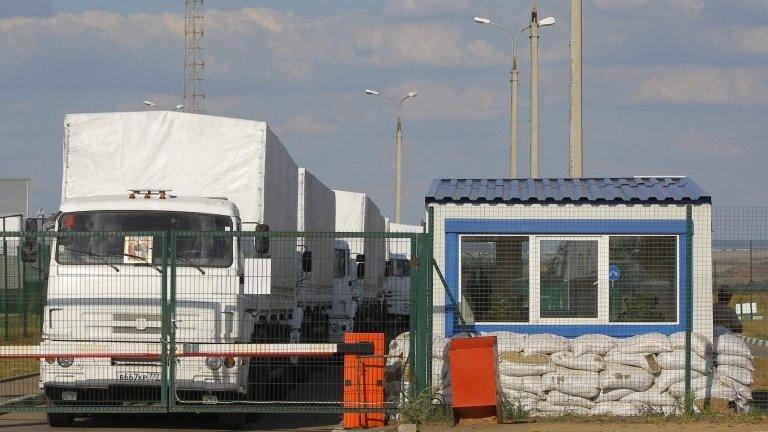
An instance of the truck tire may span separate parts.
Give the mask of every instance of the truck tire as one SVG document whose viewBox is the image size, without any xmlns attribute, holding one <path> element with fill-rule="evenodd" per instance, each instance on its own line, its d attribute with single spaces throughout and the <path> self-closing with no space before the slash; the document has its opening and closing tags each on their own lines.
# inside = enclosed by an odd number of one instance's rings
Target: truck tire
<svg viewBox="0 0 768 432">
<path fill-rule="evenodd" d="M 70 413 L 47 413 L 47 421 L 50 427 L 71 427 L 74 422 L 74 415 Z"/>
<path fill-rule="evenodd" d="M 217 422 L 218 426 L 222 429 L 229 430 L 240 430 L 244 426 L 246 418 L 245 413 L 241 412 L 230 412 L 226 413 L 217 413 Z"/>
</svg>

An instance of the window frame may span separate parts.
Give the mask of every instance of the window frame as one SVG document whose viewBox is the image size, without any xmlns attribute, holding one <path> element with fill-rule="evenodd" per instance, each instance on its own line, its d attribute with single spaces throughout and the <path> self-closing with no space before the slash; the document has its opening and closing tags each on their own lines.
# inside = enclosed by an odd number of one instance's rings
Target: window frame
<svg viewBox="0 0 768 432">
<path fill-rule="evenodd" d="M 615 233 L 593 234 L 534 234 L 503 232 L 497 233 L 479 233 L 463 232 L 457 233 L 458 249 L 456 254 L 457 298 L 460 310 L 465 310 L 468 305 L 464 302 L 461 283 L 462 279 L 462 240 L 463 236 L 474 237 L 528 237 L 528 270 L 529 274 L 528 311 L 528 321 L 473 321 L 477 326 L 502 326 L 511 328 L 530 325 L 590 325 L 637 326 L 679 325 L 681 321 L 681 290 L 681 259 L 682 235 L 674 233 Z M 675 252 L 675 321 L 610 321 L 610 282 L 608 278 L 608 271 L 610 264 L 610 237 L 674 237 L 676 245 Z M 541 253 L 541 242 L 545 240 L 569 240 L 598 241 L 597 269 L 598 273 L 598 316 L 594 318 L 541 318 Z"/>
</svg>

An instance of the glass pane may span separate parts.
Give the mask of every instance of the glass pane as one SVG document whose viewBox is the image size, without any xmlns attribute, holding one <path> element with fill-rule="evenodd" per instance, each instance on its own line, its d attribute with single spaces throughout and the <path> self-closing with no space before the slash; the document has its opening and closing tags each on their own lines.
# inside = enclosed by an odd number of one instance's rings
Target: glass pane
<svg viewBox="0 0 768 432">
<path fill-rule="evenodd" d="M 611 267 L 618 270 L 616 280 L 609 282 L 610 322 L 674 322 L 677 318 L 677 236 L 610 236 L 609 241 L 609 257 Z"/>
<path fill-rule="evenodd" d="M 598 242 L 594 240 L 542 240 L 540 244 L 540 305 L 542 318 L 597 318 L 598 288 L 597 270 L 598 254 Z"/>
<path fill-rule="evenodd" d="M 529 314 L 528 248 L 529 244 L 527 236 L 461 236 L 461 286 L 462 300 L 471 311 L 475 322 L 528 322 Z"/>
</svg>

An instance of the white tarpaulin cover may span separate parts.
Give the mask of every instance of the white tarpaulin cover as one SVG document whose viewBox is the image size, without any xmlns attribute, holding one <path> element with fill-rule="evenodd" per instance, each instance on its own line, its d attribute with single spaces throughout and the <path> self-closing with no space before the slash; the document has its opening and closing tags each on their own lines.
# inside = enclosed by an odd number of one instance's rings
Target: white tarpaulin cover
<svg viewBox="0 0 768 432">
<path fill-rule="evenodd" d="M 62 200 L 75 197 L 123 194 L 132 189 L 168 189 L 178 196 L 224 197 L 237 204 L 243 222 L 267 223 L 272 231 L 296 229 L 297 167 L 289 154 L 265 122 L 168 111 L 145 111 L 141 112 L 70 114 L 65 119 L 64 156 Z"/>
<path fill-rule="evenodd" d="M 328 188 L 306 168 L 298 168 L 298 177 L 297 231 L 330 233 L 334 231 L 335 223 L 335 196 L 333 191 Z M 313 287 L 319 292 L 314 295 L 332 296 L 331 285 L 332 285 L 333 269 L 334 238 L 328 235 L 323 236 L 312 236 L 298 239 L 298 252 L 311 251 L 313 256 L 312 282 L 306 285 Z"/>
<path fill-rule="evenodd" d="M 351 192 L 334 190 L 336 205 L 335 229 L 339 232 L 376 232 L 380 233 L 385 231 L 385 220 L 376 204 L 364 193 Z M 366 297 L 375 297 L 383 287 L 384 267 L 386 248 L 386 238 L 346 238 L 353 259 L 358 254 L 365 254 L 367 264 L 365 277 Z"/>
</svg>

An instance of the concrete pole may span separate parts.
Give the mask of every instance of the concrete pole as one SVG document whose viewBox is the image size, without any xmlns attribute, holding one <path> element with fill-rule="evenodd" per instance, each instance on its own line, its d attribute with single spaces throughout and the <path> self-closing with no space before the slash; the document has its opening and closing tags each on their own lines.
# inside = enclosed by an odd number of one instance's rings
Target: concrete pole
<svg viewBox="0 0 768 432">
<path fill-rule="evenodd" d="M 509 178 L 517 178 L 517 120 L 518 116 L 517 111 L 517 105 L 519 81 L 516 58 L 513 57 L 511 75 L 510 79 L 511 85 L 511 99 L 510 122 L 509 176 Z"/>
<path fill-rule="evenodd" d="M 571 18 L 570 63 L 571 80 L 570 85 L 570 118 L 569 173 L 572 178 L 583 178 L 582 107 L 582 0 L 571 0 Z"/>
<path fill-rule="evenodd" d="M 397 117 L 395 142 L 396 146 L 396 174 L 395 195 L 396 199 L 395 208 L 395 223 L 401 223 L 402 197 L 402 176 L 403 140 L 401 116 L 398 109 Z"/>
<path fill-rule="evenodd" d="M 536 6 L 536 0 L 532 0 L 530 39 L 531 67 L 531 74 L 530 95 L 531 99 L 530 128 L 530 178 L 539 178 L 539 137 L 538 114 L 538 36 L 539 29 Z"/>
</svg>

